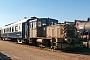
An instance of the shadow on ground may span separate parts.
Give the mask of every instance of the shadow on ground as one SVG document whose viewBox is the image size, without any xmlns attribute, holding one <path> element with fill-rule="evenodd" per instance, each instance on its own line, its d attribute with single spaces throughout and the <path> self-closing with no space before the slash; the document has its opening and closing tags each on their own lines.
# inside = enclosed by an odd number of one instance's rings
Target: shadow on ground
<svg viewBox="0 0 90 60">
<path fill-rule="evenodd" d="M 90 48 L 67 48 L 60 51 L 68 53 L 80 54 L 85 55 L 90 55 Z"/>
<path fill-rule="evenodd" d="M 0 60 L 13 60 L 11 58 L 7 56 L 0 52 Z"/>
</svg>

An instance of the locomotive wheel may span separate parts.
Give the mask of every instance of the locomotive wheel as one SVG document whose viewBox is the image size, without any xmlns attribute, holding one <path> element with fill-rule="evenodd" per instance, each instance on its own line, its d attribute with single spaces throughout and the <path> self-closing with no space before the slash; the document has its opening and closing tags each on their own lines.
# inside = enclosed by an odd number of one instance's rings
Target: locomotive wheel
<svg viewBox="0 0 90 60">
<path fill-rule="evenodd" d="M 56 48 L 58 47 L 54 46 L 54 50 L 58 49 Z"/>
</svg>

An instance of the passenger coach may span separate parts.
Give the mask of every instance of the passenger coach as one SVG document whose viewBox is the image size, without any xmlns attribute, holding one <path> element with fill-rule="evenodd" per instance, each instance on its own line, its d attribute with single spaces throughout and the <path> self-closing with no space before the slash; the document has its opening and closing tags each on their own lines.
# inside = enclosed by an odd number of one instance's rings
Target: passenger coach
<svg viewBox="0 0 90 60">
<path fill-rule="evenodd" d="M 27 24 L 28 20 L 31 20 L 28 18 L 26 18 L 17 22 L 12 23 L 4 26 L 4 27 L 1 28 L 1 37 L 3 40 L 14 39 L 22 39 L 25 33 L 24 34 L 25 30 L 25 25 L 27 28 Z"/>
</svg>

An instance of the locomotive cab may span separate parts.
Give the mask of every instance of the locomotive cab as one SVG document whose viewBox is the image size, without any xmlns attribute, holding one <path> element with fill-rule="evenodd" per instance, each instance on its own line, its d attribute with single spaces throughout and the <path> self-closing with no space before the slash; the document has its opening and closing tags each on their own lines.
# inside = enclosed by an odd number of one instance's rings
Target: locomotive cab
<svg viewBox="0 0 90 60">
<path fill-rule="evenodd" d="M 49 18 L 42 18 L 32 17 L 30 21 L 29 22 L 29 40 L 30 38 L 29 43 L 33 43 L 36 44 L 37 42 L 40 43 L 44 43 L 43 40 L 46 39 L 46 26 L 52 25 L 52 23 L 53 21 L 53 24 L 57 24 L 58 22 L 58 20 Z"/>
</svg>

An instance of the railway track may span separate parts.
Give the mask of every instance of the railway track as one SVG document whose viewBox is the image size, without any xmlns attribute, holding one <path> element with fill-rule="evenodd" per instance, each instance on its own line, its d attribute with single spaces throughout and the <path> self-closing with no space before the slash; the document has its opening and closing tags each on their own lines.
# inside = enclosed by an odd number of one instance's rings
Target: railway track
<svg viewBox="0 0 90 60">
<path fill-rule="evenodd" d="M 44 47 L 46 48 L 42 47 L 39 47 L 28 44 L 24 43 L 20 44 L 22 43 L 13 42 L 10 40 L 5 40 L 8 42 L 20 45 L 28 46 L 32 48 L 43 50 L 55 52 L 63 52 L 76 53 L 74 52 L 79 53 L 77 52 L 82 53 L 82 52 L 88 55 L 90 54 L 88 52 L 90 49 L 86 48 L 67 48 L 63 49 L 59 50 L 61 49 L 56 50 L 52 49 L 49 47 Z M 88 53 L 85 52 L 86 50 L 87 52 Z"/>
<path fill-rule="evenodd" d="M 62 52 L 61 50 L 54 50 L 46 48 L 43 48 L 31 46 L 23 44 L 18 44 L 15 42 L 8 41 L 4 41 L 0 40 L 0 52 L 6 55 L 12 59 L 13 60 L 61 60 L 59 59 L 64 60 L 73 60 L 71 59 L 76 60 L 89 60 L 90 58 L 90 53 L 88 56 L 87 54 L 83 55 L 80 53 L 79 54 L 71 53 Z"/>
<path fill-rule="evenodd" d="M 49 48 L 51 47 L 47 47 L 43 48 L 45 47 L 40 47 L 34 46 L 29 44 L 23 43 L 12 42 L 11 40 L 5 40 L 5 41 L 15 44 L 21 45 L 28 46 L 32 48 L 43 50 L 56 52 L 61 52 L 61 50 L 56 50 Z M 3 40 L 2 39 L 2 41 L 3 41 Z"/>
</svg>

